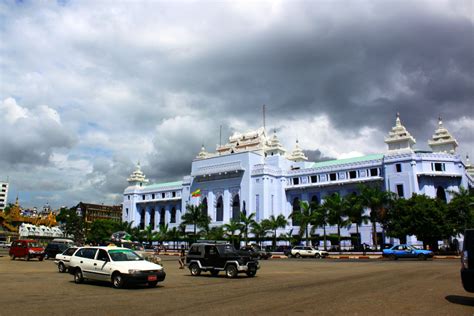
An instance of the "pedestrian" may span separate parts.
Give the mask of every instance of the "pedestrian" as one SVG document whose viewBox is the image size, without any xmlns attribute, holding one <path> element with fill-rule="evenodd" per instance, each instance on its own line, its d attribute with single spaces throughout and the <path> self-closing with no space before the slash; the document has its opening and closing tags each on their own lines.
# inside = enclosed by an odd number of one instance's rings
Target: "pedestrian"
<svg viewBox="0 0 474 316">
<path fill-rule="evenodd" d="M 184 269 L 186 256 L 185 252 L 185 248 L 184 245 L 181 245 L 180 255 L 179 262 L 180 266 L 179 269 Z"/>
</svg>

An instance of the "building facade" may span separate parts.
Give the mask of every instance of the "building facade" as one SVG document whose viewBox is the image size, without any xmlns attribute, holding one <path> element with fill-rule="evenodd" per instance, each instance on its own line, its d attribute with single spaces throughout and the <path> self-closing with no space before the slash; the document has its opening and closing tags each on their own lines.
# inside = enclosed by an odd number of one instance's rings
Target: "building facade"
<svg viewBox="0 0 474 316">
<path fill-rule="evenodd" d="M 205 204 L 205 212 L 212 218 L 211 225 L 222 225 L 233 219 L 239 219 L 241 213 L 247 214 L 254 213 L 257 221 L 282 214 L 287 218 L 294 210 L 298 209 L 300 201 L 323 203 L 325 197 L 336 192 L 343 196 L 357 192 L 359 184 L 370 184 L 395 193 L 400 197 L 409 198 L 415 193 L 443 199 L 449 202 L 451 191 L 459 191 L 460 187 L 469 188 L 474 187 L 473 177 L 467 171 L 470 167 L 456 153 L 457 142 L 443 125 L 441 118 L 429 144 L 431 151 L 415 151 L 414 146 L 416 141 L 402 124 L 397 113 L 395 124 L 385 139 L 388 149 L 385 153 L 368 155 L 360 157 L 319 162 L 309 162 L 297 140 L 293 150 L 287 153 L 279 141 L 276 133 L 268 137 L 264 128 L 249 133 L 232 135 L 227 144 L 218 146 L 215 153 L 209 153 L 203 148 L 192 162 L 190 175 L 177 182 L 149 184 L 139 165 L 128 179 L 129 185 L 124 192 L 122 219 L 142 228 L 151 225 L 156 228 L 165 223 L 172 227 L 179 225 L 188 204 Z M 370 223 L 360 228 L 361 242 L 372 244 Z M 299 227 L 290 220 L 288 226 L 278 232 L 298 232 Z M 349 236 L 355 233 L 355 227 L 342 230 L 342 235 Z M 326 227 L 327 234 L 336 233 L 336 227 Z M 407 241 L 412 244 L 417 242 L 414 237 Z M 199 196 L 192 196 L 197 189 L 201 192 Z M 322 237 L 322 228 L 315 232 Z"/>
<path fill-rule="evenodd" d="M 122 216 L 122 207 L 119 205 L 112 206 L 100 204 L 96 204 L 86 203 L 80 202 L 76 207 L 76 211 L 78 215 L 82 216 L 85 224 L 90 224 L 96 220 L 103 219 L 112 220 L 116 222 L 121 222 Z"/>
<path fill-rule="evenodd" d="M 8 193 L 9 183 L 0 181 L 0 211 L 3 211 L 8 204 Z"/>
</svg>

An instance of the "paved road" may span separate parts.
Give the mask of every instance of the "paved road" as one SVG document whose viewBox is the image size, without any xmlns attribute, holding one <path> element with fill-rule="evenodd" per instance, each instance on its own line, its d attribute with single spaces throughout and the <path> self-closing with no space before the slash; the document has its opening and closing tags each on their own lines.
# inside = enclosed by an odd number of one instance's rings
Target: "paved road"
<svg viewBox="0 0 474 316">
<path fill-rule="evenodd" d="M 36 261 L 11 260 L 7 257 L 0 257 L 0 315 L 134 315 L 138 314 L 157 315 L 175 314 L 180 315 L 234 315 L 261 314 L 292 315 L 296 314 L 313 315 L 339 315 L 343 314 L 358 315 L 474 315 L 474 295 L 464 291 L 460 283 L 459 272 L 459 260 L 417 261 L 380 261 L 376 260 L 358 261 L 316 260 L 312 259 L 292 260 L 270 260 L 261 262 L 262 268 L 255 278 L 240 277 L 236 279 L 228 279 L 223 276 L 211 277 L 207 274 L 197 277 L 191 277 L 188 270 L 179 270 L 176 257 L 162 257 L 168 278 L 155 289 L 139 287 L 117 290 L 104 283 L 73 284 L 71 275 L 58 273 L 53 261 L 40 262 Z"/>
</svg>

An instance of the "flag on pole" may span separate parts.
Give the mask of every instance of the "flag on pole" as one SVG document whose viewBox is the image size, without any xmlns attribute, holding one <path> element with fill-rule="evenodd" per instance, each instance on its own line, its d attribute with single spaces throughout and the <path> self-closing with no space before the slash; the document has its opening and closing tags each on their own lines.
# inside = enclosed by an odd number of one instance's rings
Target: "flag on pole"
<svg viewBox="0 0 474 316">
<path fill-rule="evenodd" d="M 199 189 L 195 190 L 195 191 L 191 193 L 192 197 L 197 197 L 201 196 L 201 191 L 202 190 Z"/>
</svg>

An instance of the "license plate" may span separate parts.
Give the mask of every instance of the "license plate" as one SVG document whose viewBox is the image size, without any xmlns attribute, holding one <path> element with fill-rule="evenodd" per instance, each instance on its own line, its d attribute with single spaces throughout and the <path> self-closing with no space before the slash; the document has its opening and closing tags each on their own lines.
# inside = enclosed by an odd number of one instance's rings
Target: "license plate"
<svg viewBox="0 0 474 316">
<path fill-rule="evenodd" d="M 157 280 L 157 276 L 155 275 L 152 275 L 148 276 L 147 280 L 150 281 L 156 281 Z"/>
</svg>

